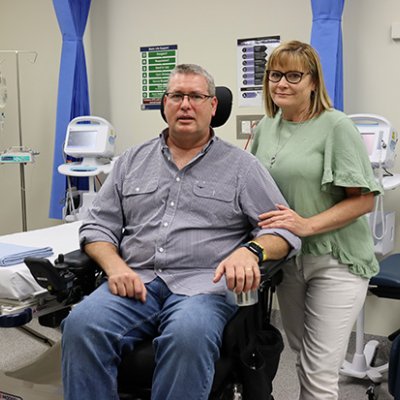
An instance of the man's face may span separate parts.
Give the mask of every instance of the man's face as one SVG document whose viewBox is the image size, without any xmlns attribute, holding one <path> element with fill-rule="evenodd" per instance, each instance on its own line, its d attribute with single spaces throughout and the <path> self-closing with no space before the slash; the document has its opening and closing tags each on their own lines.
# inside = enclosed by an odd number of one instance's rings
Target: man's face
<svg viewBox="0 0 400 400">
<path fill-rule="evenodd" d="M 211 119 L 215 114 L 217 103 L 216 97 L 210 98 L 205 98 L 199 101 L 190 100 L 189 96 L 185 96 L 180 100 L 175 98 L 178 96 L 165 96 L 164 101 L 164 112 L 169 126 L 170 134 L 204 136 L 209 135 L 209 128 Z M 203 76 L 195 74 L 177 74 L 171 78 L 168 89 L 168 93 L 173 94 L 204 95 L 209 95 L 207 81 Z"/>
</svg>

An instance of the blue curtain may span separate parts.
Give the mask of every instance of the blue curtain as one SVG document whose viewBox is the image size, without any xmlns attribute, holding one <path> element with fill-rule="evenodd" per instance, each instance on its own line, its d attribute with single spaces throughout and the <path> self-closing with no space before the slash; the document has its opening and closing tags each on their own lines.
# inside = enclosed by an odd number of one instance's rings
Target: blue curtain
<svg viewBox="0 0 400 400">
<path fill-rule="evenodd" d="M 73 118 L 83 115 L 90 115 L 87 75 L 84 48 L 82 40 L 88 17 L 91 0 L 53 0 L 53 4 L 62 35 L 62 49 L 60 65 L 55 136 L 52 184 L 49 215 L 50 218 L 61 219 L 64 202 L 66 187 L 66 178 L 57 171 L 58 166 L 64 163 L 63 154 L 63 145 L 68 124 Z"/>
<path fill-rule="evenodd" d="M 313 19 L 311 37 L 311 44 L 319 54 L 321 61 L 326 85 L 327 89 L 335 108 L 343 111 L 343 68 L 342 37 L 341 22 L 344 5 L 344 0 L 311 0 Z"/>
</svg>

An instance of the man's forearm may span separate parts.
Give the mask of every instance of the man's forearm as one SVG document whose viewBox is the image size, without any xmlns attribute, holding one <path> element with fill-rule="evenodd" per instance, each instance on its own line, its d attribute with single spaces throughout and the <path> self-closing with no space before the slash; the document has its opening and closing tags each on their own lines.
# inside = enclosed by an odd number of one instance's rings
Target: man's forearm
<svg viewBox="0 0 400 400">
<path fill-rule="evenodd" d="M 85 245 L 84 249 L 87 254 L 97 262 L 107 275 L 108 279 L 108 285 L 111 292 L 116 295 L 124 297 L 133 297 L 143 302 L 146 302 L 146 288 L 138 274 L 129 267 L 120 256 L 116 247 L 112 244 L 108 242 L 93 242 Z"/>
<path fill-rule="evenodd" d="M 117 270 L 122 269 L 129 268 L 120 256 L 116 247 L 112 243 L 106 242 L 93 242 L 85 245 L 84 250 L 88 256 L 92 258 L 104 271 L 108 276 L 113 272 Z"/>
<path fill-rule="evenodd" d="M 261 236 L 254 239 L 254 241 L 260 244 L 264 249 L 266 253 L 267 259 L 272 260 L 276 260 L 284 258 L 289 254 L 291 247 L 286 240 L 281 237 L 277 235 L 266 234 Z"/>
</svg>

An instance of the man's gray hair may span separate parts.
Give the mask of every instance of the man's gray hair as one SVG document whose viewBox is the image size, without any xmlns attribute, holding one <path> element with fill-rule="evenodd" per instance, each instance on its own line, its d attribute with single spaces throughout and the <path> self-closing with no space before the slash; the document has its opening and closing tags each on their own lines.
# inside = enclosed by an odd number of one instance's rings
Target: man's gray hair
<svg viewBox="0 0 400 400">
<path fill-rule="evenodd" d="M 178 64 L 171 72 L 168 82 L 168 89 L 171 80 L 175 75 L 180 74 L 190 74 L 201 75 L 206 79 L 208 88 L 209 95 L 214 96 L 216 92 L 215 87 L 214 79 L 205 69 L 198 65 L 194 64 Z"/>
</svg>

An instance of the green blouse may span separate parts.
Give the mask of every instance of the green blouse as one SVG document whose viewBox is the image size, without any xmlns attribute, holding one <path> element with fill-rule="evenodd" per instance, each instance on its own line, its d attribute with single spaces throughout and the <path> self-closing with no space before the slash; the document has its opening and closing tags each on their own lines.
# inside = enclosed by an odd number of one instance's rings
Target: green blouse
<svg viewBox="0 0 400 400">
<path fill-rule="evenodd" d="M 256 127 L 255 136 L 251 151 L 266 167 L 276 182 L 291 208 L 300 215 L 307 218 L 327 210 L 346 197 L 345 187 L 360 187 L 363 193 L 372 192 L 376 195 L 383 191 L 374 176 L 362 138 L 352 121 L 342 111 L 330 110 L 313 119 L 299 123 L 282 120 L 280 111 L 274 118 L 264 117 Z M 301 254 L 322 255 L 331 254 L 342 263 L 348 265 L 351 272 L 366 278 L 374 276 L 380 268 L 374 253 L 372 235 L 366 217 L 362 216 L 344 227 L 332 231 L 303 238 Z"/>
</svg>

